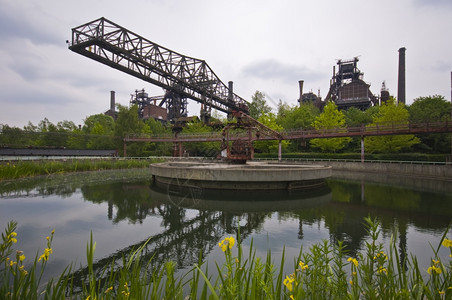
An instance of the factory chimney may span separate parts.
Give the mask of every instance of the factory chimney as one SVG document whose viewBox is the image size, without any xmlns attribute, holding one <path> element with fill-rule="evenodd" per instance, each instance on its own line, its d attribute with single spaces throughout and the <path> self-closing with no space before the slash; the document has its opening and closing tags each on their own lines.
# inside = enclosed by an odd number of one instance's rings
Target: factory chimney
<svg viewBox="0 0 452 300">
<path fill-rule="evenodd" d="M 302 102 L 303 88 L 304 80 L 299 80 L 299 97 L 298 101 L 300 104 L 301 106 Z"/>
<path fill-rule="evenodd" d="M 233 81 L 229 81 L 228 84 L 228 101 L 231 102 L 233 101 Z"/>
<path fill-rule="evenodd" d="M 405 88 L 406 84 L 405 75 L 405 53 L 406 49 L 407 48 L 403 47 L 399 49 L 399 58 L 398 79 L 398 93 L 397 97 L 398 103 L 402 103 L 405 104 L 406 102 L 406 92 Z"/>
<path fill-rule="evenodd" d="M 111 91 L 110 94 L 110 110 L 113 112 L 115 112 L 115 91 Z"/>
</svg>

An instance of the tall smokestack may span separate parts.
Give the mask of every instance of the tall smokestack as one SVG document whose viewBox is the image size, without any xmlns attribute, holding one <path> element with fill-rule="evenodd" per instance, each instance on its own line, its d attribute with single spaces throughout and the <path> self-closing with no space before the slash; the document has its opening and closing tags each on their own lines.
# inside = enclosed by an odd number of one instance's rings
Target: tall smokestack
<svg viewBox="0 0 452 300">
<path fill-rule="evenodd" d="M 301 105 L 302 103 L 303 87 L 304 81 L 305 80 L 299 80 L 299 97 L 298 101 Z"/>
<path fill-rule="evenodd" d="M 115 110 L 115 91 L 111 91 L 110 94 L 110 109 L 113 113 Z"/>
<path fill-rule="evenodd" d="M 233 81 L 229 81 L 228 84 L 228 101 L 232 102 L 233 100 Z"/>
<path fill-rule="evenodd" d="M 398 93 L 397 100 L 398 98 L 398 103 L 402 103 L 405 104 L 406 102 L 406 92 L 405 85 L 406 87 L 405 70 L 405 53 L 406 49 L 407 48 L 403 47 L 399 49 L 399 59 L 398 80 Z"/>
</svg>

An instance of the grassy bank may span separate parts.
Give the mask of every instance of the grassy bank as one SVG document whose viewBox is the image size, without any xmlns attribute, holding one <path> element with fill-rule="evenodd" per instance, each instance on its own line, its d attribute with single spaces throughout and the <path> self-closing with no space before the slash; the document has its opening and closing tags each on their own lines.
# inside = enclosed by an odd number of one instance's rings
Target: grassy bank
<svg viewBox="0 0 452 300">
<path fill-rule="evenodd" d="M 36 255 L 30 264 L 25 264 L 27 253 L 15 250 L 14 245 L 20 237 L 15 232 L 17 224 L 11 221 L 4 232 L 0 246 L 0 298 L 5 299 L 202 299 L 452 299 L 452 259 L 443 262 L 437 255 L 441 247 L 448 247 L 452 256 L 452 240 L 448 239 L 446 230 L 437 247 L 432 247 L 432 257 L 430 265 L 427 270 L 420 269 L 416 257 L 411 255 L 402 260 L 398 253 L 398 241 L 394 238 L 388 247 L 377 242 L 381 234 L 379 222 L 366 217 L 365 225 L 371 240 L 365 243 L 362 252 L 353 257 L 349 257 L 345 248 L 341 242 L 333 243 L 326 241 L 316 244 L 306 250 L 301 248 L 291 270 L 283 270 L 285 255 L 283 250 L 280 268 L 275 266 L 269 250 L 265 259 L 256 257 L 252 242 L 248 254 L 242 251 L 239 232 L 237 241 L 234 237 L 227 237 L 218 244 L 225 256 L 225 263 L 221 265 L 216 264 L 216 270 L 207 270 L 202 258 L 182 277 L 175 277 L 175 263 L 170 261 L 151 270 L 150 262 L 142 260 L 141 254 L 146 244 L 134 250 L 119 263 L 112 261 L 111 265 L 100 272 L 93 272 L 93 259 L 96 246 L 92 236 L 87 245 L 87 271 L 82 279 L 82 286 L 75 288 L 71 265 L 60 276 L 46 283 L 41 282 L 42 275 L 53 253 L 52 246 L 55 230 L 43 241 L 45 248 Z"/>
<path fill-rule="evenodd" d="M 78 159 L 73 159 L 71 160 L 50 160 L 28 161 L 22 161 L 6 162 L 0 163 L 0 180 L 9 180 L 27 177 L 60 173 L 101 170 L 116 169 L 139 168 L 143 168 L 148 167 L 150 163 L 158 162 L 158 159 Z"/>
</svg>

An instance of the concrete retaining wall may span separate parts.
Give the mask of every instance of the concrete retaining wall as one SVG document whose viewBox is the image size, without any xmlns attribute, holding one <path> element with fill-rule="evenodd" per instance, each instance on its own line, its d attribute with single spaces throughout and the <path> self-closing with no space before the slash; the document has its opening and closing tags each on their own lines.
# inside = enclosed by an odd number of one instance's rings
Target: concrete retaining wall
<svg viewBox="0 0 452 300">
<path fill-rule="evenodd" d="M 452 180 L 452 165 L 420 164 L 389 163 L 382 163 L 376 162 L 368 163 L 340 161 L 302 161 L 306 163 L 328 165 L 332 166 L 334 171 L 340 170 L 356 172 L 368 172 L 384 174 L 390 174 L 394 175 L 397 174 L 401 175 L 418 176 L 422 177 Z"/>
<path fill-rule="evenodd" d="M 290 163 L 312 164 L 321 165 L 327 165 L 332 166 L 334 174 L 337 171 L 365 172 L 370 173 L 388 174 L 395 175 L 405 175 L 445 180 L 452 180 L 452 164 L 441 165 L 439 164 L 418 164 L 391 162 L 392 163 L 374 162 L 366 162 L 340 161 L 318 160 L 313 161 L 303 160 L 298 161 L 294 160 L 289 160 L 285 161 L 283 162 Z M 169 161 L 201 161 L 205 158 L 165 158 Z"/>
</svg>

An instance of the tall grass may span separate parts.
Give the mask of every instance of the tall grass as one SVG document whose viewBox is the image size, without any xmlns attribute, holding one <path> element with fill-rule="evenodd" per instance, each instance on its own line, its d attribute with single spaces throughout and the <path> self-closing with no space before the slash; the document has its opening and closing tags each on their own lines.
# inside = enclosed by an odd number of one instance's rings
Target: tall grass
<svg viewBox="0 0 452 300">
<path fill-rule="evenodd" d="M 0 163 L 0 180 L 9 180 L 27 177 L 60 173 L 86 171 L 91 171 L 113 169 L 140 168 L 148 167 L 150 163 L 160 161 L 156 159 L 141 159 L 137 160 L 129 159 L 125 160 L 119 159 L 95 159 L 91 160 L 83 159 L 79 160 L 76 159 L 72 160 L 53 160 L 31 161 L 20 161 Z"/>
<path fill-rule="evenodd" d="M 87 244 L 87 273 L 82 280 L 82 288 L 78 290 L 73 286 L 73 278 L 71 265 L 57 278 L 42 284 L 41 279 L 48 260 L 53 255 L 51 246 L 54 235 L 54 231 L 47 237 L 46 247 L 40 256 L 38 252 L 29 267 L 24 267 L 25 255 L 22 251 L 14 251 L 13 246 L 19 238 L 15 232 L 17 224 L 11 221 L 2 235 L 2 242 L 0 246 L 0 299 L 203 299 L 452 299 L 452 259 L 442 262 L 438 254 L 441 247 L 448 247 L 452 256 L 452 240 L 447 238 L 448 228 L 439 242 L 437 247 L 432 249 L 431 266 L 425 271 L 419 267 L 416 257 L 412 256 L 402 262 L 398 252 L 396 240 L 392 239 L 390 245 L 386 247 L 378 241 L 380 234 L 380 223 L 367 217 L 364 222 L 370 238 L 365 244 L 364 249 L 354 257 L 349 257 L 346 249 L 341 242 L 333 243 L 326 241 L 313 245 L 306 251 L 301 247 L 299 254 L 294 260 L 293 267 L 290 271 L 283 268 L 286 257 L 283 250 L 280 268 L 274 265 L 271 252 L 267 251 L 266 258 L 257 257 L 252 241 L 247 253 L 243 252 L 239 232 L 237 240 L 233 237 L 226 237 L 218 245 L 225 254 L 225 262 L 215 268 L 211 274 L 201 255 L 196 263 L 184 276 L 175 277 L 175 263 L 169 261 L 160 266 L 150 269 L 150 261 L 143 261 L 141 255 L 146 243 L 139 248 L 134 250 L 118 264 L 114 262 L 99 273 L 95 273 L 93 266 L 96 245 L 92 236 Z"/>
</svg>

